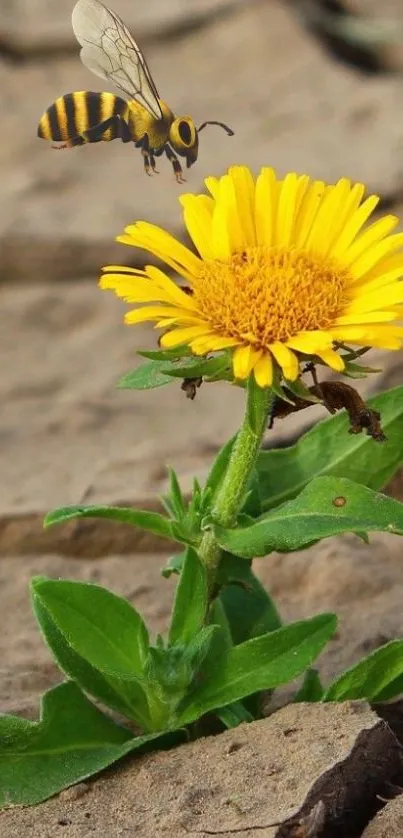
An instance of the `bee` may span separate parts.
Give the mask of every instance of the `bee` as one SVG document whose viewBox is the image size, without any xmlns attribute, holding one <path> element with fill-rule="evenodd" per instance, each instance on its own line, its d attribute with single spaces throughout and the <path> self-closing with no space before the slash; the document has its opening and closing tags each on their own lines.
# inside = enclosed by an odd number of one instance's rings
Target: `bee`
<svg viewBox="0 0 403 838">
<path fill-rule="evenodd" d="M 157 171 L 154 159 L 165 153 L 172 165 L 177 182 L 184 182 L 183 171 L 177 155 L 184 156 L 188 169 L 198 158 L 199 133 L 208 125 L 219 125 L 231 137 L 234 132 L 223 123 L 214 121 L 203 122 L 197 129 L 192 118 L 186 115 L 177 117 L 159 95 L 143 54 L 120 18 L 98 0 L 78 0 L 72 12 L 72 24 L 74 33 L 81 47 L 80 56 L 82 63 L 96 75 L 111 82 L 128 96 L 128 100 L 108 92 L 77 91 L 63 95 L 47 108 L 38 125 L 38 137 L 60 143 L 56 148 L 66 148 L 119 138 L 123 143 L 132 142 L 141 151 L 147 176 Z"/>
</svg>

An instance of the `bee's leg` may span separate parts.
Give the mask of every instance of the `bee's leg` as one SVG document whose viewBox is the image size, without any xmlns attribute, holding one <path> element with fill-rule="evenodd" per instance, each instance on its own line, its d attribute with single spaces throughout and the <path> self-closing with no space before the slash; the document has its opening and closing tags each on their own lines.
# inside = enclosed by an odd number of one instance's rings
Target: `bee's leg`
<svg viewBox="0 0 403 838">
<path fill-rule="evenodd" d="M 154 151 L 150 151 L 149 155 L 150 163 L 152 170 L 153 173 L 157 173 L 158 175 L 159 171 L 156 168 L 155 157 L 155 153 Z"/>
<path fill-rule="evenodd" d="M 75 146 L 79 146 L 85 144 L 85 139 L 80 136 L 75 136 L 77 137 L 70 138 L 66 141 L 58 144 L 52 144 L 52 149 L 60 150 L 61 149 L 67 149 Z"/>
<path fill-rule="evenodd" d="M 152 176 L 153 170 L 154 168 L 152 164 L 153 156 L 150 151 L 148 135 L 144 133 L 144 136 L 138 141 L 134 144 L 138 148 L 140 148 L 144 163 L 144 168 L 147 175 Z"/>
<path fill-rule="evenodd" d="M 120 116 L 115 114 L 94 126 L 82 132 L 80 136 L 84 142 L 92 143 L 102 141 L 103 137 L 107 130 L 113 128 L 114 132 L 112 139 L 119 138 L 125 143 L 131 141 L 132 139 L 128 125 Z"/>
<path fill-rule="evenodd" d="M 183 175 L 183 171 L 178 158 L 172 148 L 167 144 L 164 146 L 164 150 L 168 159 L 172 164 L 176 180 L 180 184 L 186 182 L 186 180 Z"/>
</svg>

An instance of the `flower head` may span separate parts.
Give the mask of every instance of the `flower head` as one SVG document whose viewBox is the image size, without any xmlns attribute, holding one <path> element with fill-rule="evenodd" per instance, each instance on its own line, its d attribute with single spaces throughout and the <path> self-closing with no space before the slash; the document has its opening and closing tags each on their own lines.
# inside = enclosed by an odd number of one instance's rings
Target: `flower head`
<svg viewBox="0 0 403 838">
<path fill-rule="evenodd" d="M 342 371 L 345 363 L 338 351 L 339 344 L 399 349 L 403 340 L 403 328 L 395 324 L 403 315 L 403 233 L 390 235 L 400 220 L 389 214 L 365 227 L 378 202 L 377 196 L 364 197 L 364 186 L 342 179 L 332 186 L 291 172 L 279 181 L 272 169 L 263 168 L 255 181 L 248 168 L 236 165 L 220 178 L 205 179 L 210 195 L 181 195 L 185 224 L 198 256 L 162 229 L 143 221 L 127 227 L 119 241 L 151 252 L 187 281 L 184 290 L 157 267 L 147 266 L 144 270 L 107 266 L 99 283 L 130 303 L 146 304 L 126 313 L 127 324 L 151 321 L 164 330 L 160 344 L 167 349 L 186 344 L 194 355 L 231 350 L 234 378 L 245 379 L 253 372 L 260 387 L 272 384 L 274 364 L 279 367 L 284 379 L 294 381 L 300 373 L 300 362 L 314 357 L 335 370 Z"/>
</svg>

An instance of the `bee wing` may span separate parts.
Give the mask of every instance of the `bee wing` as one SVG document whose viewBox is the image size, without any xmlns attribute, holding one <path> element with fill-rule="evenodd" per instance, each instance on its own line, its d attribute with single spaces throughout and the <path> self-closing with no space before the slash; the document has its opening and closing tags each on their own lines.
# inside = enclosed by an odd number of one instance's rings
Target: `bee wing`
<svg viewBox="0 0 403 838">
<path fill-rule="evenodd" d="M 80 57 L 84 65 L 97 75 L 112 82 L 130 97 L 134 98 L 158 119 L 162 117 L 158 93 L 143 55 L 124 24 L 118 16 L 97 0 L 78 0 L 72 12 L 72 24 L 74 33 L 81 47 Z"/>
</svg>

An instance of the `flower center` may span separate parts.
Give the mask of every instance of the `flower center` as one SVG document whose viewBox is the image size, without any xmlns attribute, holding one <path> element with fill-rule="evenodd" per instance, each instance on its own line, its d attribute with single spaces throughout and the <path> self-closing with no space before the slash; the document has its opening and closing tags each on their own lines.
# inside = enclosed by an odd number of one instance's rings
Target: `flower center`
<svg viewBox="0 0 403 838">
<path fill-rule="evenodd" d="M 223 335 L 244 339 L 263 349 L 275 341 L 284 342 L 302 331 L 326 329 L 343 310 L 347 301 L 346 287 L 350 278 L 347 270 L 338 267 L 336 263 L 321 255 L 309 254 L 289 248 L 273 247 L 254 247 L 233 255 L 228 263 L 221 263 L 217 261 L 205 262 L 202 272 L 194 283 L 194 300 L 199 310 L 215 331 Z"/>
</svg>

